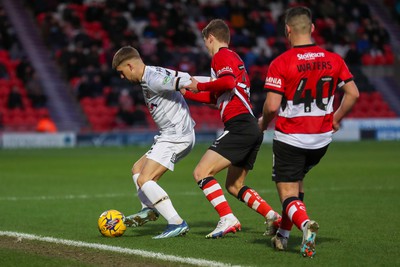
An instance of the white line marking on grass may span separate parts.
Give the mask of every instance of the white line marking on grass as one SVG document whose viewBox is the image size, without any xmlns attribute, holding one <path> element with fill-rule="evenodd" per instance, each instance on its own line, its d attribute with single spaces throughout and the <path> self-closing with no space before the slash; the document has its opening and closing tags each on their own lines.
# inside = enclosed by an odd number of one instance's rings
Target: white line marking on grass
<svg viewBox="0 0 400 267">
<path fill-rule="evenodd" d="M 128 194 L 106 194 L 88 195 L 82 194 L 84 195 L 74 195 L 54 196 L 41 196 L 21 197 L 0 197 L 0 201 L 22 201 L 41 200 L 67 200 L 82 199 L 103 198 L 107 198 L 124 197 L 130 195 Z"/>
<path fill-rule="evenodd" d="M 87 248 L 102 250 L 106 251 L 139 256 L 147 258 L 159 259 L 160 260 L 174 262 L 190 264 L 200 266 L 207 266 L 218 267 L 233 266 L 233 265 L 215 261 L 211 261 L 203 259 L 192 258 L 188 257 L 182 257 L 160 253 L 136 249 L 132 249 L 120 247 L 101 244 L 95 243 L 88 243 L 80 241 L 77 241 L 62 239 L 51 237 L 46 237 L 30 234 L 7 231 L 0 231 L 0 236 L 5 236 L 14 237 L 18 239 L 24 239 L 40 241 L 64 245 L 76 247 Z M 235 266 L 240 267 L 239 265 L 235 265 Z"/>
<path fill-rule="evenodd" d="M 116 194 L 107 194 L 85 195 L 87 194 L 80 195 L 40 196 L 31 196 L 27 197 L 21 196 L 18 197 L 14 196 L 4 197 L 0 197 L 0 201 L 19 201 L 52 200 L 70 200 L 85 199 L 108 198 L 115 198 L 122 197 L 137 196 L 136 191 L 131 194 L 124 194 L 120 193 Z M 393 186 L 389 187 L 383 186 L 372 186 L 368 187 L 363 186 L 359 187 L 337 187 L 315 188 L 310 188 L 306 190 L 309 192 L 315 192 L 313 191 L 321 192 L 325 192 L 330 191 L 334 192 L 339 191 L 368 191 L 388 191 L 397 190 L 397 188 Z M 170 195 L 200 196 L 205 195 L 199 190 L 197 191 L 171 192 L 170 191 Z M 275 193 L 277 189 L 260 189 L 256 191 L 263 194 L 266 193 Z"/>
</svg>

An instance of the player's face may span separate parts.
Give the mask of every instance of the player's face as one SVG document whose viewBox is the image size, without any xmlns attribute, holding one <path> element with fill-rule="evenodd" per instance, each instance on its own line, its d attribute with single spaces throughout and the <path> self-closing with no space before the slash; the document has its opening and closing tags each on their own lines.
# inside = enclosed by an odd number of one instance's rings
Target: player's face
<svg viewBox="0 0 400 267">
<path fill-rule="evenodd" d="M 132 70 L 129 64 L 121 64 L 121 65 L 116 68 L 116 69 L 119 74 L 121 79 L 123 79 L 127 80 L 131 82 L 136 82 L 136 81 L 133 74 Z"/>
<path fill-rule="evenodd" d="M 205 36 L 203 39 L 206 47 L 210 55 L 213 56 L 212 52 L 211 39 L 211 35 L 210 35 L 206 38 Z"/>
</svg>

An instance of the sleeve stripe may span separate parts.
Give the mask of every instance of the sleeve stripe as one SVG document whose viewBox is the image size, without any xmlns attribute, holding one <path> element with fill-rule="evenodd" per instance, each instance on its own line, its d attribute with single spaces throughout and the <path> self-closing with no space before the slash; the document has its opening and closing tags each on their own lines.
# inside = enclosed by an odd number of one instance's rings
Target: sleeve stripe
<svg viewBox="0 0 400 267">
<path fill-rule="evenodd" d="M 349 78 L 351 79 L 348 79 L 344 81 L 340 81 L 337 86 L 339 88 L 343 87 L 345 84 L 353 80 L 353 78 Z"/>
<path fill-rule="evenodd" d="M 284 93 L 280 91 L 274 90 L 269 88 L 265 88 L 267 92 L 278 93 L 276 94 L 284 95 Z"/>
<path fill-rule="evenodd" d="M 181 90 L 179 88 L 179 82 L 181 78 L 182 77 L 177 77 L 175 83 L 175 90 L 177 91 Z"/>
</svg>

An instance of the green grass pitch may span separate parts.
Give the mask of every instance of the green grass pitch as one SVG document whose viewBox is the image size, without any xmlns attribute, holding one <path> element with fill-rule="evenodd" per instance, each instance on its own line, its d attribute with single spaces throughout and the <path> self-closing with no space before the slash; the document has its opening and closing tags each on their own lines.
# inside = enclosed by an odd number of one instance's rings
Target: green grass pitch
<svg viewBox="0 0 400 267">
<path fill-rule="evenodd" d="M 205 235 L 214 229 L 219 217 L 192 178 L 192 171 L 208 145 L 198 144 L 189 156 L 177 164 L 174 172 L 167 172 L 159 183 L 169 194 L 177 211 L 189 223 L 190 231 L 187 236 L 155 241 L 151 237 L 161 232 L 167 224 L 163 217 L 155 222 L 151 222 L 140 228 L 129 228 L 121 238 L 103 238 L 97 230 L 97 219 L 101 212 L 108 209 L 117 209 L 127 215 L 139 211 L 139 206 L 130 172 L 132 165 L 149 147 L 91 147 L 68 149 L 0 150 L 0 231 L 11 231 L 51 237 L 137 249 L 185 257 L 197 258 L 234 265 L 251 266 L 400 266 L 400 256 L 399 206 L 400 198 L 400 142 L 364 142 L 353 143 L 332 143 L 326 155 L 318 166 L 311 170 L 305 181 L 305 202 L 310 217 L 320 223 L 320 230 L 317 237 L 317 253 L 314 259 L 303 259 L 299 253 L 301 235 L 300 230 L 293 228 L 287 252 L 275 252 L 270 246 L 270 239 L 262 235 L 265 228 L 262 217 L 231 196 L 226 194 L 227 199 L 242 224 L 242 231 L 216 240 L 205 239 Z M 271 180 L 271 144 L 263 144 L 254 169 L 248 176 L 247 185 L 253 188 L 279 212 L 281 208 L 274 184 Z M 27 251 L 17 250 L 15 245 L 10 248 L 0 247 L 0 266 L 47 266 L 77 266 L 95 266 L 90 260 L 78 263 L 50 254 L 46 256 L 31 254 Z M 224 171 L 216 177 L 223 188 L 225 179 Z M 153 260 L 154 265 L 162 266 L 169 264 Z M 82 254 L 90 250 L 81 249 Z M 121 258 L 128 257 L 120 253 Z"/>
</svg>

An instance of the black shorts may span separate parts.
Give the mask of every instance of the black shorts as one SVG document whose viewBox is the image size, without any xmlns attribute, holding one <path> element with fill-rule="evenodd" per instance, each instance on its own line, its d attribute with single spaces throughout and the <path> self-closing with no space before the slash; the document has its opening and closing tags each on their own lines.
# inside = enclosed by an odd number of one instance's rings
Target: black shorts
<svg viewBox="0 0 400 267">
<path fill-rule="evenodd" d="M 226 122 L 224 131 L 213 143 L 209 148 L 227 159 L 235 166 L 249 170 L 253 169 L 254 164 L 263 139 L 263 134 L 259 128 L 257 119 L 250 114 L 241 114 Z"/>
<path fill-rule="evenodd" d="M 327 150 L 329 145 L 318 149 L 307 149 L 299 148 L 273 139 L 273 167 L 272 180 L 276 182 L 293 182 L 300 181 L 304 179 L 306 173 L 313 167 L 318 164 L 321 159 L 325 154 Z"/>
</svg>

